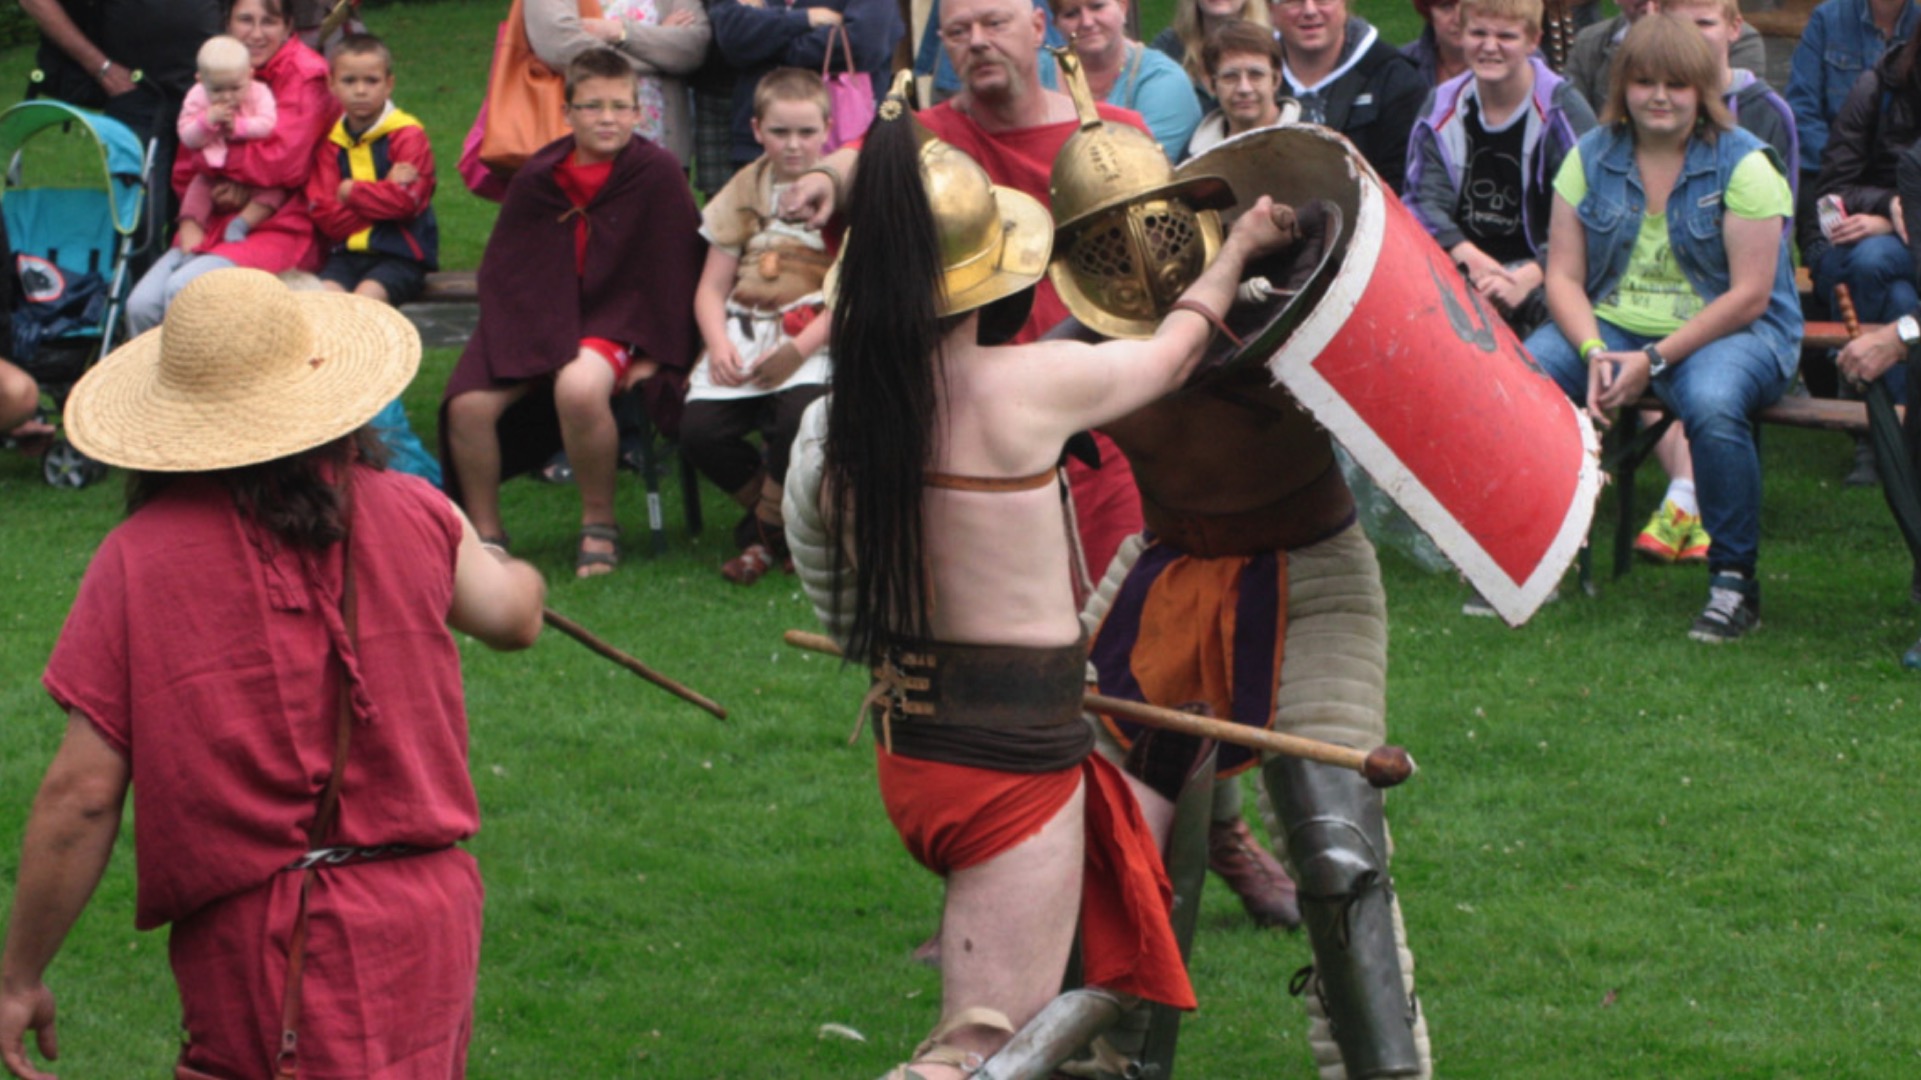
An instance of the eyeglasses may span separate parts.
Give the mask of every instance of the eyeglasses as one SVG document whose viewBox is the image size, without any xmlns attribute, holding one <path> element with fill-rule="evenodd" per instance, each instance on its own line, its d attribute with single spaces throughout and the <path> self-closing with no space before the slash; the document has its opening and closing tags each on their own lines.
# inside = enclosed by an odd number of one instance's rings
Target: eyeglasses
<svg viewBox="0 0 1921 1080">
<path fill-rule="evenodd" d="M 1274 72 L 1265 68 L 1243 69 L 1230 68 L 1219 71 L 1214 77 L 1215 85 L 1228 86 L 1236 86 L 1244 83 L 1257 86 L 1270 83 L 1274 80 Z"/>
<path fill-rule="evenodd" d="M 570 103 L 567 108 L 579 115 L 589 115 L 604 114 L 618 116 L 630 114 L 639 110 L 636 103 L 622 101 L 599 101 L 595 102 Z"/>
</svg>

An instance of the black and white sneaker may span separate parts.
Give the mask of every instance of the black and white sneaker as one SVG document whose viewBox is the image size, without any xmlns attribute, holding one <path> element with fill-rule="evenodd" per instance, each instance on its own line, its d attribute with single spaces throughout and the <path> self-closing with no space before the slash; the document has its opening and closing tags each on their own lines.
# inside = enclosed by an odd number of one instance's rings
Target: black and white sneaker
<svg viewBox="0 0 1921 1080">
<path fill-rule="evenodd" d="M 1717 574 L 1711 578 L 1709 598 L 1702 612 L 1693 623 L 1688 635 L 1692 640 L 1713 644 L 1727 643 L 1739 639 L 1760 626 L 1760 607 L 1756 583 L 1735 575 Z"/>
</svg>

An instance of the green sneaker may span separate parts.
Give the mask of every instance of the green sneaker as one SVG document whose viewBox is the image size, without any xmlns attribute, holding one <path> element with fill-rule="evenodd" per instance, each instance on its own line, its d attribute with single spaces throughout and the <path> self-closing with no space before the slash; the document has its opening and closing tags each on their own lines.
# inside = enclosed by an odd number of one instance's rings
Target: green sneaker
<svg viewBox="0 0 1921 1080">
<path fill-rule="evenodd" d="M 1691 534 L 1700 527 L 1699 515 L 1684 513 L 1672 500 L 1665 500 L 1636 539 L 1634 549 L 1645 557 L 1657 562 L 1672 563 L 1684 557 L 1684 552 L 1690 551 Z M 1700 556 L 1705 557 L 1705 542 Z M 1705 531 L 1700 533 L 1705 541 Z"/>
</svg>

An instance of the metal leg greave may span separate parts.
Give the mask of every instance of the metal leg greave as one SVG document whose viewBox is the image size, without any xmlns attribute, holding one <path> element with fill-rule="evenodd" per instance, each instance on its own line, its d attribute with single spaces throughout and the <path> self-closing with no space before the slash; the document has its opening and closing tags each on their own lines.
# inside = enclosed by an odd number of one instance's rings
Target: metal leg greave
<svg viewBox="0 0 1921 1080">
<path fill-rule="evenodd" d="M 1397 940 L 1392 885 L 1388 873 L 1388 843 L 1380 793 L 1353 771 L 1289 757 L 1274 757 L 1263 766 L 1264 780 L 1281 829 L 1288 861 L 1298 883 L 1300 905 L 1316 963 L 1306 984 L 1320 997 L 1349 1080 L 1424 1075 L 1423 1057 L 1416 1035 L 1419 1007 L 1407 989 Z"/>
</svg>

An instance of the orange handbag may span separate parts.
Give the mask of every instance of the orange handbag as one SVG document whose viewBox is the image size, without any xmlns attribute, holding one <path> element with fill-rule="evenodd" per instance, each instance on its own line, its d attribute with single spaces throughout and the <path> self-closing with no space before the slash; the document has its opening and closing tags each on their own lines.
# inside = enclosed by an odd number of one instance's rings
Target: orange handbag
<svg viewBox="0 0 1921 1080">
<path fill-rule="evenodd" d="M 564 119 L 565 97 L 563 75 L 546 66 L 534 53 L 526 33 L 524 0 L 515 0 L 501 28 L 488 80 L 485 104 L 486 122 L 478 157 L 486 165 L 507 174 L 519 169 L 534 152 L 569 132 Z M 582 18 L 597 18 L 602 15 L 598 0 L 578 0 Z"/>
</svg>

